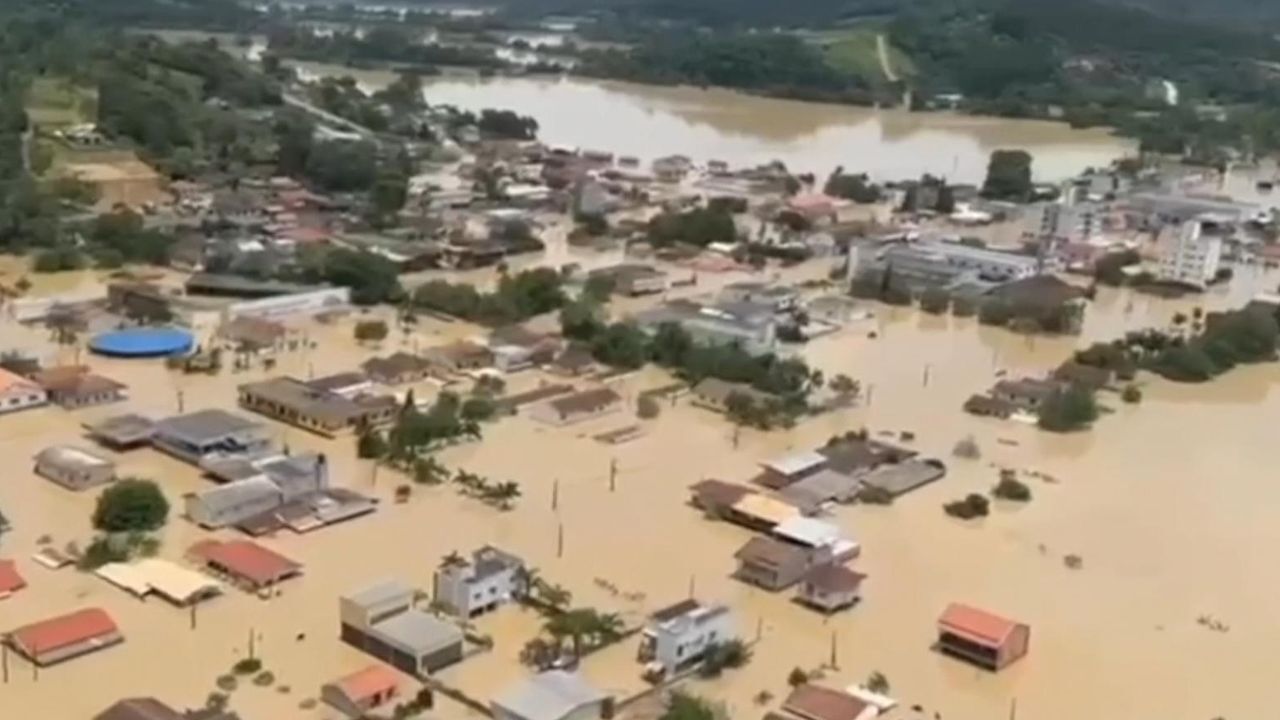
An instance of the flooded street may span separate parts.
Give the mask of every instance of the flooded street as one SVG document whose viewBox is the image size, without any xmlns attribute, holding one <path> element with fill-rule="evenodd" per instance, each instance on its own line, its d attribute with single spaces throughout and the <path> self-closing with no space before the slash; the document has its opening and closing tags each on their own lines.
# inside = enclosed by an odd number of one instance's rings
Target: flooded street
<svg viewBox="0 0 1280 720">
<path fill-rule="evenodd" d="M 755 97 L 727 90 L 653 86 L 572 78 L 480 78 L 447 75 L 424 79 L 426 101 L 476 111 L 486 108 L 509 109 L 538 119 L 540 140 L 546 143 L 634 156 L 645 160 L 680 153 L 702 163 L 716 158 L 742 168 L 781 159 L 793 172 L 812 172 L 823 178 L 839 164 L 880 181 L 915 178 L 927 172 L 956 182 L 981 183 L 991 150 L 1022 147 L 1033 154 L 1036 180 L 1056 182 L 1090 167 L 1104 166 L 1135 149 L 1130 141 L 1110 135 L 1106 129 L 1073 130 L 1067 124 L 938 113 L 918 113 Z M 302 76 L 351 75 L 368 92 L 394 81 L 395 73 L 293 61 Z"/>
<path fill-rule="evenodd" d="M 808 420 L 791 432 L 745 432 L 735 450 L 727 422 L 681 402 L 647 424 L 647 435 L 619 447 L 600 444 L 592 435 L 638 421 L 620 414 L 565 428 L 550 428 L 519 416 L 486 426 L 484 441 L 440 452 L 443 464 L 522 484 L 523 499 L 506 514 L 461 497 L 451 487 L 417 488 L 407 504 L 390 502 L 400 477 L 356 459 L 352 439 L 327 440 L 266 420 L 282 444 L 327 452 L 338 484 L 377 494 L 384 502 L 377 514 L 307 535 L 282 534 L 263 543 L 305 564 L 305 574 L 268 601 L 233 590 L 200 608 L 195 630 L 187 613 L 155 598 L 142 603 L 92 575 L 43 569 L 28 559 L 44 534 L 56 548 L 89 540 L 94 491 L 75 495 L 31 474 L 29 458 L 45 446 L 79 440 L 81 423 L 127 410 L 159 416 L 175 412 L 180 390 L 186 408 L 234 408 L 236 384 L 268 376 L 262 369 L 213 377 L 172 374 L 158 361 L 89 360 L 96 370 L 130 385 L 128 403 L 70 412 L 53 407 L 0 417 L 0 454 L 11 460 L 0 501 L 15 529 L 0 541 L 0 557 L 16 559 L 31 587 L 0 603 L 4 629 L 92 604 L 109 609 L 127 636 L 123 645 L 38 672 L 11 654 L 9 683 L 0 685 L 0 707 L 38 709 L 51 718 L 86 718 L 121 696 L 153 695 L 179 706 L 202 705 L 216 678 L 247 652 L 249 633 L 278 687 L 263 689 L 243 680 L 230 702 L 246 718 L 325 718 L 323 711 L 298 708 L 321 684 L 369 661 L 338 641 L 337 595 L 394 576 L 425 589 L 441 556 L 491 542 L 518 554 L 574 593 L 574 603 L 619 612 L 629 621 L 689 594 L 734 606 L 742 633 L 760 640 L 750 665 L 696 689 L 729 704 L 733 718 L 763 713 L 752 699 L 763 690 L 783 697 L 790 669 L 826 666 L 826 681 L 843 686 L 882 671 L 903 704 L 961 719 L 1005 718 L 1014 699 L 1022 716 L 1048 720 L 1094 717 L 1257 717 L 1272 705 L 1270 681 L 1255 669 L 1273 659 L 1280 629 L 1274 610 L 1280 571 L 1265 549 L 1280 543 L 1280 488 L 1268 473 L 1280 411 L 1277 365 L 1240 368 L 1208 386 L 1176 386 L 1143 374 L 1144 403 L 1130 407 L 1104 395 L 1113 409 L 1088 433 L 1057 437 L 1014 423 L 972 418 L 960 410 L 964 397 L 989 385 L 997 370 L 1038 373 L 1058 364 L 1074 346 L 1168 319 L 1177 309 L 1230 307 L 1277 280 L 1241 271 L 1229 292 L 1176 302 L 1102 289 L 1080 339 L 1032 339 L 958 320 L 872 306 L 878 317 L 811 344 L 805 354 L 829 376 L 842 371 L 862 381 L 870 397 L 861 407 Z M 883 507 L 838 508 L 833 518 L 865 549 L 853 566 L 869 575 L 861 605 L 829 619 L 731 579 L 734 552 L 749 536 L 741 527 L 708 521 L 686 505 L 688 484 L 704 478 L 746 481 L 760 461 L 863 425 L 875 431 L 915 431 L 917 450 L 949 462 L 948 478 Z M 973 603 L 1027 622 L 1033 627 L 1030 656 L 999 675 L 986 674 L 931 652 L 935 617 L 951 600 Z M 496 640 L 495 650 L 442 672 L 442 679 L 486 699 L 526 672 L 515 659 L 540 622 L 531 613 L 509 608 L 475 625 Z M 181 494 L 207 485 L 191 467 L 145 448 L 116 457 L 122 474 L 154 478 L 175 505 L 160 556 L 177 560 L 191 542 L 210 535 L 177 516 Z M 943 515 L 941 503 L 995 484 L 995 465 L 1040 469 L 1061 482 L 1032 481 L 1034 500 L 1024 508 L 997 503 L 990 518 L 966 524 Z M 304 325 L 319 349 L 285 355 L 277 371 L 304 377 L 351 369 L 371 352 L 350 340 L 354 317 L 330 326 Z M 642 688 L 633 640 L 587 659 L 583 671 L 599 686 L 624 696 Z M 412 339 L 393 332 L 382 351 L 479 334 L 477 328 L 423 319 Z M 5 323 L 2 346 L 72 353 L 49 347 L 47 331 Z M 38 293 L 96 282 L 87 274 L 34 278 Z M 984 452 L 981 461 L 952 459 L 953 444 L 970 433 Z M 628 398 L 667 379 L 650 369 L 623 383 Z M 1214 633 L 1195 622 L 1201 614 L 1220 618 L 1231 631 Z M 435 716 L 464 717 L 462 706 L 440 699 Z M 513 390 L 537 385 L 538 373 L 510 377 Z M 616 459 L 620 476 L 611 493 L 607 468 Z M 1082 557 L 1081 570 L 1063 566 L 1068 553 Z M 794 272 L 821 276 L 826 267 L 811 264 Z"/>
</svg>

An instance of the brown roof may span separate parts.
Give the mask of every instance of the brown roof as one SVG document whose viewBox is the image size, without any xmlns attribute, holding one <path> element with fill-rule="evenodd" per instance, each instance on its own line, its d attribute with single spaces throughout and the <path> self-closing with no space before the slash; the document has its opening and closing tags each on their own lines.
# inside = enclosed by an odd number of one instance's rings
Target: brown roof
<svg viewBox="0 0 1280 720">
<path fill-rule="evenodd" d="M 735 504 L 748 494 L 752 494 L 757 491 L 745 486 L 714 479 L 706 479 L 691 485 L 690 489 L 695 503 L 704 507 L 729 507 Z"/>
<path fill-rule="evenodd" d="M 28 654 L 46 653 L 100 637 L 118 632 L 118 628 L 112 619 L 104 610 L 97 608 L 89 608 L 21 627 L 11 632 L 12 640 Z"/>
<path fill-rule="evenodd" d="M 1006 639 L 1020 624 L 1014 621 L 968 605 L 953 603 L 947 607 L 938 621 L 939 629 L 965 638 L 979 644 L 996 646 L 1003 644 Z"/>
<path fill-rule="evenodd" d="M 425 372 L 431 364 L 425 359 L 409 353 L 397 352 L 385 358 L 371 358 L 362 364 L 362 369 L 370 376 L 376 378 L 394 378 L 408 374 Z"/>
<path fill-rule="evenodd" d="M 847 693 L 811 684 L 804 684 L 794 689 L 783 704 L 783 709 L 807 720 L 857 720 L 869 707 L 867 703 Z"/>
<path fill-rule="evenodd" d="M 93 720 L 183 720 L 183 715 L 155 698 L 126 698 L 117 702 L 104 711 L 95 716 Z"/>
<path fill-rule="evenodd" d="M 123 389 L 125 385 L 99 375 L 90 373 L 86 366 L 61 366 L 38 371 L 30 378 L 51 393 L 95 394 Z"/>
<path fill-rule="evenodd" d="M 265 347 L 270 347 L 280 340 L 286 334 L 287 330 L 282 324 L 268 320 L 251 316 L 239 316 L 224 324 L 219 332 L 222 337 L 238 342 Z"/>
<path fill-rule="evenodd" d="M 17 570 L 15 561 L 10 560 L 0 560 L 0 594 L 11 593 L 26 587 L 26 583 L 24 579 Z"/>
<path fill-rule="evenodd" d="M 752 538 L 741 548 L 735 554 L 735 558 L 741 561 L 777 567 L 783 567 L 796 563 L 805 563 L 808 558 L 808 552 L 803 548 L 768 537 L 758 536 Z"/>
<path fill-rule="evenodd" d="M 621 396 L 610 388 L 599 388 L 580 392 L 550 401 L 551 406 L 561 418 L 578 413 L 592 412 L 612 405 L 621 402 Z"/>
<path fill-rule="evenodd" d="M 250 581 L 256 585 L 262 585 L 274 582 L 299 572 L 302 566 L 298 563 L 258 544 L 242 540 L 223 542 L 209 540 L 196 543 L 187 553 L 208 563 L 214 563 L 235 575 Z"/>
<path fill-rule="evenodd" d="M 805 578 L 806 582 L 826 592 L 845 593 L 856 592 L 867 575 L 853 571 L 844 565 L 828 564 L 815 567 Z"/>
<path fill-rule="evenodd" d="M 334 683 L 348 698 L 357 703 L 361 703 L 379 695 L 395 690 L 399 685 L 399 679 L 395 672 L 383 665 L 374 664 L 338 680 Z"/>
</svg>

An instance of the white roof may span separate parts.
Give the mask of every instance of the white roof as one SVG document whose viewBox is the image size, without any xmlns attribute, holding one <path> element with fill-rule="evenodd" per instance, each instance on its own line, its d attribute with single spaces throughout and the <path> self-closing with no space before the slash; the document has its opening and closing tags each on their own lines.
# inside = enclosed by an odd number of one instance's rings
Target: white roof
<svg viewBox="0 0 1280 720">
<path fill-rule="evenodd" d="M 827 462 L 827 458 L 819 453 L 810 451 L 796 453 L 761 463 L 764 467 L 780 474 L 789 476 L 809 470 Z"/>
<path fill-rule="evenodd" d="M 812 547 L 830 546 L 834 548 L 839 543 L 845 540 L 840 529 L 833 524 L 823 521 L 801 516 L 797 516 L 782 522 L 774 527 L 773 533 L 779 537 L 787 539 Z"/>
<path fill-rule="evenodd" d="M 164 560 L 151 558 L 132 563 L 107 563 L 94 572 L 98 576 L 140 597 L 155 592 L 176 603 L 186 603 L 203 594 L 221 592 L 221 584 L 205 575 Z"/>
<path fill-rule="evenodd" d="M 525 720 L 562 720 L 581 707 L 604 700 L 606 695 L 588 684 L 576 673 L 553 670 L 534 676 L 505 692 L 493 701 L 493 705 Z"/>
</svg>

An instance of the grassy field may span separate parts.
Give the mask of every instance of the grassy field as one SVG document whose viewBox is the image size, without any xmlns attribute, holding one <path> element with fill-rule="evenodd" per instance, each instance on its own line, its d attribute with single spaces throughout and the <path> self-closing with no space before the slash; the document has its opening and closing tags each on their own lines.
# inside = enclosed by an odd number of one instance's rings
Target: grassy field
<svg viewBox="0 0 1280 720">
<path fill-rule="evenodd" d="M 878 55 L 877 42 L 878 30 L 872 27 L 861 27 L 827 34 L 815 40 L 822 46 L 829 63 L 838 69 L 872 83 L 886 82 L 890 80 L 885 74 Z M 888 58 L 892 72 L 900 79 L 909 78 L 914 71 L 910 58 L 892 45 L 888 45 Z"/>
<path fill-rule="evenodd" d="M 96 115 L 96 91 L 72 84 L 66 78 L 52 77 L 38 77 L 32 83 L 26 101 L 26 108 L 31 121 L 39 127 L 62 127 L 91 122 Z"/>
</svg>

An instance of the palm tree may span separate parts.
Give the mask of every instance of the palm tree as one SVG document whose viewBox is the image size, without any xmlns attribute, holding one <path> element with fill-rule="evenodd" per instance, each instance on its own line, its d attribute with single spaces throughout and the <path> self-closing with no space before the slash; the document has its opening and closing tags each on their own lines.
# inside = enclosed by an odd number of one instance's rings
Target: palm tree
<svg viewBox="0 0 1280 720">
<path fill-rule="evenodd" d="M 556 610 L 564 610 L 572 601 L 572 593 L 562 586 L 550 583 L 539 577 L 535 577 L 531 582 L 531 587 L 542 602 Z"/>
<path fill-rule="evenodd" d="M 515 499 L 519 498 L 522 494 L 518 483 L 511 481 L 491 485 L 484 489 L 485 499 L 497 505 L 504 510 L 509 510 L 512 506 Z"/>
<path fill-rule="evenodd" d="M 557 615 L 548 619 L 544 627 L 547 633 L 558 640 L 570 638 L 572 642 L 574 659 L 579 659 L 581 655 L 583 638 L 591 636 L 598 627 L 598 617 L 595 611 L 590 609 L 573 609 Z"/>
<path fill-rule="evenodd" d="M 416 459 L 413 465 L 413 478 L 416 483 L 427 485 L 439 485 L 447 478 L 447 469 L 432 456 Z"/>
<path fill-rule="evenodd" d="M 620 616 L 616 613 L 596 614 L 596 629 L 595 634 L 602 643 L 611 643 L 619 640 L 625 631 L 625 624 Z"/>
</svg>

